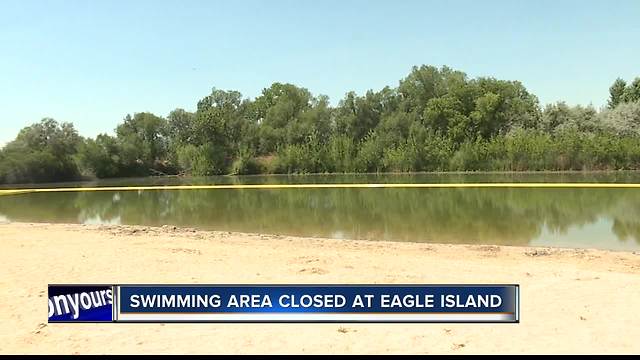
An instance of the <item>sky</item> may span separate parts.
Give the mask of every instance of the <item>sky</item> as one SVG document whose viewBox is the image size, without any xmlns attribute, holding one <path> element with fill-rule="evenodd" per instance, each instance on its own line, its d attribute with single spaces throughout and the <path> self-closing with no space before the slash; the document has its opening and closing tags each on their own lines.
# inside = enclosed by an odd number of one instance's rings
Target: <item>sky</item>
<svg viewBox="0 0 640 360">
<path fill-rule="evenodd" d="M 209 94 L 212 88 L 240 91 L 245 97 L 253 98 L 273 82 L 289 82 L 309 89 L 312 93 L 328 95 L 334 105 L 349 91 L 363 92 L 394 86 L 416 65 L 444 65 L 466 72 L 470 77 L 489 76 L 507 80 L 519 80 L 545 104 L 562 100 L 570 104 L 592 104 L 598 108 L 606 104 L 609 87 L 618 76 L 629 81 L 640 75 L 640 0 L 595 1 L 574 0 L 433 0 L 335 0 L 174 1 L 62 0 L 0 0 L 0 145 L 12 140 L 20 129 L 45 117 L 72 122 L 83 137 L 112 132 L 126 114 L 148 111 L 164 117 L 175 107 L 193 111 L 199 99 Z"/>
</svg>

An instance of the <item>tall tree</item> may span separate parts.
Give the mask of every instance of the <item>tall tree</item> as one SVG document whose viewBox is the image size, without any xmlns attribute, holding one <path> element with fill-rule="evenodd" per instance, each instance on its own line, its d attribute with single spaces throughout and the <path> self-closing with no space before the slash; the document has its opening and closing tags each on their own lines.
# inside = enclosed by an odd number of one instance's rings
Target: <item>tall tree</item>
<svg viewBox="0 0 640 360">
<path fill-rule="evenodd" d="M 626 83 L 622 78 L 617 78 L 609 89 L 610 96 L 608 102 L 608 108 L 612 109 L 616 107 L 619 103 L 623 101 L 624 96 L 626 87 Z"/>
<path fill-rule="evenodd" d="M 462 86 L 466 83 L 466 74 L 462 72 L 453 70 L 445 66 L 441 68 L 423 65 L 419 67 L 414 67 L 409 75 L 401 81 L 398 90 L 401 97 L 403 110 L 410 112 L 415 112 L 418 116 L 422 116 L 428 100 L 442 96 Z"/>
<path fill-rule="evenodd" d="M 73 180 L 79 176 L 79 170 L 73 158 L 77 151 L 78 145 L 82 140 L 71 123 L 60 123 L 50 118 L 46 118 L 37 123 L 24 128 L 20 131 L 16 139 L 6 145 L 2 150 L 2 156 L 0 160 L 0 182 L 14 183 L 21 182 L 37 182 Z"/>
<path fill-rule="evenodd" d="M 338 133 L 349 135 L 355 141 L 361 141 L 371 131 L 377 126 L 384 115 L 389 114 L 397 109 L 398 103 L 398 99 L 397 90 L 386 87 L 377 92 L 370 90 L 363 96 L 357 96 L 354 91 L 346 94 L 345 98 L 341 100 L 336 110 L 336 129 Z"/>
<path fill-rule="evenodd" d="M 640 77 L 636 77 L 633 82 L 627 86 L 624 92 L 623 99 L 624 102 L 633 102 L 640 101 Z"/>
<path fill-rule="evenodd" d="M 145 113 L 136 113 L 133 117 L 129 115 L 126 116 L 123 123 L 116 128 L 117 139 L 122 153 L 121 156 L 123 163 L 132 168 L 137 168 L 143 173 L 150 169 L 160 168 L 159 163 L 166 158 L 168 141 L 167 138 L 167 124 L 166 120 L 151 113 L 143 112 Z"/>
<path fill-rule="evenodd" d="M 306 140 L 303 136 L 297 136 L 293 130 L 300 125 L 300 120 L 303 113 L 312 107 L 312 103 L 315 99 L 307 89 L 298 87 L 292 84 L 274 83 L 268 88 L 264 89 L 261 95 L 255 99 L 253 106 L 255 110 L 256 121 L 260 124 L 260 153 L 266 154 L 271 153 L 287 143 L 300 143 Z"/>
<path fill-rule="evenodd" d="M 105 134 L 98 134 L 95 139 L 86 139 L 79 147 L 78 156 L 78 160 L 84 171 L 94 175 L 99 178 L 105 178 L 121 176 L 126 176 L 128 175 L 123 168 L 123 164 L 120 157 L 121 151 L 115 138 Z"/>
<path fill-rule="evenodd" d="M 226 91 L 213 88 L 211 94 L 202 99 L 198 103 L 193 124 L 194 137 L 191 145 L 196 147 L 188 151 L 197 155 L 198 160 L 195 164 L 196 172 L 200 175 L 224 174 L 233 157 L 237 153 L 249 122 L 248 109 L 248 102 L 243 100 L 240 92 L 234 91 Z M 184 152 L 182 158 L 186 157 Z"/>
</svg>

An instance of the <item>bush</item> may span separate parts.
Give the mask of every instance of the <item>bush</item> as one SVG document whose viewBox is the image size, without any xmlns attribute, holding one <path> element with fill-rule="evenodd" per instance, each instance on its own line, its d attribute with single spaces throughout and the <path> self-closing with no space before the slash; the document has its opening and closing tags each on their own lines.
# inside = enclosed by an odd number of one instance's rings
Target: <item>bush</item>
<svg viewBox="0 0 640 360">
<path fill-rule="evenodd" d="M 282 150 L 278 151 L 275 169 L 277 173 L 293 173 L 300 174 L 316 172 L 317 167 L 316 166 L 314 150 L 308 144 L 300 145 L 298 144 L 286 145 Z"/>
<path fill-rule="evenodd" d="M 230 172 L 230 175 L 252 175 L 264 173 L 265 171 L 260 163 L 254 158 L 237 158 L 232 164 Z"/>
<path fill-rule="evenodd" d="M 352 140 L 347 135 L 336 135 L 331 138 L 327 146 L 328 171 L 346 173 L 357 171 L 355 161 L 356 151 L 356 147 Z"/>
<path fill-rule="evenodd" d="M 473 142 L 467 141 L 463 143 L 453 155 L 449 164 L 450 169 L 454 171 L 472 171 L 485 170 L 489 167 L 486 160 L 487 146 L 487 141 L 479 139 Z"/>
<path fill-rule="evenodd" d="M 494 139 L 492 142 L 496 148 L 503 150 L 502 154 L 496 153 L 492 154 L 493 162 L 493 166 L 495 170 L 519 171 L 530 170 L 544 170 L 552 166 L 552 156 L 550 152 L 552 149 L 552 140 L 550 135 L 535 130 L 515 129 L 502 139 Z"/>
<path fill-rule="evenodd" d="M 72 180 L 77 180 L 80 176 L 75 162 L 69 157 L 61 158 L 57 158 L 50 153 L 45 151 L 30 151 L 26 150 L 21 152 L 13 151 L 3 151 L 3 155 L 0 162 L 0 180 L 4 183 L 26 183 L 49 182 L 59 181 L 59 179 Z"/>
<path fill-rule="evenodd" d="M 252 152 L 246 147 L 241 148 L 239 155 L 232 164 L 230 172 L 231 175 L 250 175 L 259 174 L 265 172 L 266 168 L 254 157 Z"/>
<path fill-rule="evenodd" d="M 200 176 L 219 175 L 225 173 L 225 162 L 224 153 L 217 151 L 214 145 L 208 144 L 199 146 L 191 145 L 187 145 L 177 150 L 178 158 L 178 164 L 181 169 L 194 176 Z"/>
<path fill-rule="evenodd" d="M 416 166 L 417 158 L 414 146 L 410 146 L 406 144 L 401 144 L 399 146 L 385 150 L 382 162 L 383 162 L 383 167 L 385 171 L 394 172 L 410 172 L 416 170 Z"/>
<path fill-rule="evenodd" d="M 448 170 L 449 160 L 453 155 L 453 143 L 451 139 L 435 134 L 430 134 L 422 141 L 422 145 L 419 170 L 426 171 L 444 171 Z"/>
<path fill-rule="evenodd" d="M 383 170 L 383 163 L 382 161 L 385 147 L 380 138 L 373 132 L 368 134 L 360 144 L 359 151 L 356 157 L 355 168 L 358 172 L 379 172 Z"/>
</svg>

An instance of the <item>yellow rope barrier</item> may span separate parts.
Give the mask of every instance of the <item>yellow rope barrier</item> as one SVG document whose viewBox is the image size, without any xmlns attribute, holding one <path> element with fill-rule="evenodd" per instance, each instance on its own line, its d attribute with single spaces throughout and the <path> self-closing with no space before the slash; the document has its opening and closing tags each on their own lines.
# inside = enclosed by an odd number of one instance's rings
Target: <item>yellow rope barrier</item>
<svg viewBox="0 0 640 360">
<path fill-rule="evenodd" d="M 176 185 L 142 186 L 116 186 L 94 187 L 71 187 L 49 188 L 2 189 L 0 189 L 0 196 L 30 193 L 73 192 L 118 191 L 174 190 L 239 189 L 294 189 L 345 188 L 640 188 L 640 183 L 631 183 L 627 184 L 619 183 L 418 183 L 414 184 L 398 183 L 362 184 L 354 184 L 234 184 L 206 185 Z"/>
</svg>

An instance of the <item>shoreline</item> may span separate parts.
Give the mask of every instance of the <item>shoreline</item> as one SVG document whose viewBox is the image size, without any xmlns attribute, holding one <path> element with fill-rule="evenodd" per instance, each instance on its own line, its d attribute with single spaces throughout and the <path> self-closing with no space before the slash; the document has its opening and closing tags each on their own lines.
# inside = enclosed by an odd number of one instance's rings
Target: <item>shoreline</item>
<svg viewBox="0 0 640 360">
<path fill-rule="evenodd" d="M 135 181 L 145 181 L 152 180 L 173 179 L 188 180 L 208 178 L 241 179 L 239 178 L 251 179 L 265 177 L 322 177 L 345 176 L 414 176 L 424 175 L 441 176 L 466 175 L 582 175 L 590 175 L 588 174 L 600 175 L 640 174 L 640 169 L 600 169 L 598 170 L 533 170 L 511 171 L 488 171 L 480 170 L 476 171 L 472 170 L 466 171 L 398 172 L 363 172 L 341 173 L 270 173 L 238 175 L 225 174 L 209 176 L 176 175 L 156 175 L 106 178 L 88 177 L 65 181 L 34 183 L 0 183 L 0 189 L 10 190 L 28 187 L 50 187 L 62 184 L 72 184 L 83 183 L 88 184 L 102 182 Z"/>
<path fill-rule="evenodd" d="M 144 353 L 408 353 L 635 353 L 640 352 L 640 313 L 632 310 L 640 306 L 640 253 L 608 250 L 482 245 L 458 245 L 331 239 L 199 230 L 169 226 L 164 227 L 31 223 L 9 223 L 0 223 L 0 235 L 6 271 L 0 274 L 0 304 L 0 353 L 58 353 L 63 354 Z M 515 324 L 126 324 L 46 324 L 46 285 L 50 283 L 228 283 L 276 283 L 374 284 L 513 283 L 521 285 L 521 323 Z"/>
</svg>

